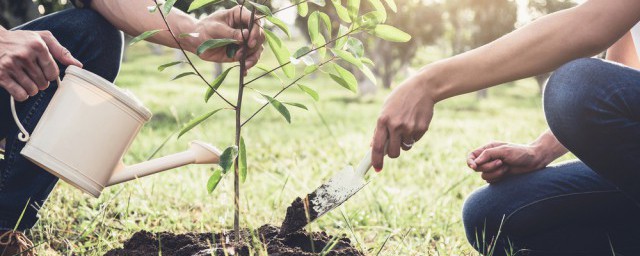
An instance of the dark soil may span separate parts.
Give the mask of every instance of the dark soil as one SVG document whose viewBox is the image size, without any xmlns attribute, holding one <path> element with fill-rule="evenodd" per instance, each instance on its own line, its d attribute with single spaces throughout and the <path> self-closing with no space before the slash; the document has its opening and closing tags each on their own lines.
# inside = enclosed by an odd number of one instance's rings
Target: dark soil
<svg viewBox="0 0 640 256">
<path fill-rule="evenodd" d="M 291 205 L 287 209 L 285 218 L 281 226 L 280 233 L 281 236 L 294 232 L 301 229 L 309 223 L 316 219 L 318 216 L 318 212 L 313 209 L 313 203 L 312 199 L 316 196 L 315 192 L 307 195 L 304 200 L 299 197 L 295 199 Z"/>
<path fill-rule="evenodd" d="M 284 236 L 279 236 L 279 228 L 269 225 L 264 225 L 251 234 L 248 230 L 241 230 L 241 243 L 235 244 L 235 233 L 232 231 L 224 233 L 196 233 L 176 234 L 167 232 L 153 233 L 146 231 L 137 232 L 127 241 L 123 243 L 123 248 L 111 250 L 104 255 L 109 256 L 157 256 L 161 250 L 162 255 L 171 256 L 228 255 L 238 255 L 243 256 L 250 255 L 251 251 L 264 251 L 265 247 L 269 255 L 280 256 L 313 256 L 322 254 L 330 256 L 360 256 L 365 255 L 352 246 L 350 240 L 344 236 L 338 237 L 331 236 L 323 232 L 317 232 L 309 233 L 303 230 L 290 233 Z"/>
</svg>

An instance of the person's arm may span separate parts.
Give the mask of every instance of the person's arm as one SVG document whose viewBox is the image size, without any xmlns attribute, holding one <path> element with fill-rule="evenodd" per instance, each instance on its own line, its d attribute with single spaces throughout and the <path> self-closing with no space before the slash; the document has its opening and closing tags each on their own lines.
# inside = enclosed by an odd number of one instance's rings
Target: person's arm
<svg viewBox="0 0 640 256">
<path fill-rule="evenodd" d="M 485 180 L 490 183 L 496 182 L 507 176 L 521 174 L 541 169 L 569 151 L 561 144 L 549 129 L 533 142 L 527 145 L 523 145 L 498 142 L 490 143 L 475 150 L 470 153 L 467 158 L 467 165 L 472 169 L 483 174 L 480 176 Z"/>
<path fill-rule="evenodd" d="M 376 170 L 382 170 L 385 144 L 388 139 L 388 154 L 392 159 L 400 156 L 400 148 L 408 150 L 413 142 L 421 138 L 428 128 L 433 112 L 433 107 L 436 102 L 458 95 L 550 71 L 571 60 L 592 56 L 602 51 L 615 42 L 640 20 L 640 0 L 591 0 L 579 6 L 543 17 L 489 44 L 459 55 L 436 62 L 421 69 L 419 73 L 406 80 L 392 92 L 385 102 L 377 123 L 372 150 L 372 162 Z"/>
<path fill-rule="evenodd" d="M 191 37 L 179 38 L 181 45 L 188 51 L 194 53 L 199 45 L 208 39 L 227 38 L 236 39 L 239 43 L 244 42 L 242 33 L 248 40 L 250 49 L 247 59 L 247 68 L 256 64 L 262 51 L 262 44 L 264 40 L 264 36 L 260 26 L 254 26 L 252 34 L 248 35 L 247 30 L 235 29 L 241 25 L 248 26 L 251 17 L 249 9 L 235 7 L 228 10 L 220 10 L 203 19 L 198 20 L 174 7 L 167 17 L 167 22 L 176 36 L 183 33 L 198 33 L 199 37 Z M 157 11 L 152 13 L 148 11 L 147 7 L 156 5 L 153 0 L 91 0 L 91 8 L 97 11 L 116 27 L 129 35 L 136 36 L 146 31 L 167 28 L 159 13 L 163 7 L 161 5 Z M 206 60 L 220 62 L 230 62 L 237 61 L 243 53 L 239 50 L 233 58 L 228 58 L 223 47 L 208 51 L 198 57 Z M 147 40 L 174 48 L 178 47 L 175 41 L 167 31 L 161 31 Z"/>
<path fill-rule="evenodd" d="M 640 62 L 638 59 L 638 54 L 631 34 L 629 31 L 606 51 L 606 59 L 612 61 L 620 63 L 633 68 L 640 69 Z"/>
</svg>

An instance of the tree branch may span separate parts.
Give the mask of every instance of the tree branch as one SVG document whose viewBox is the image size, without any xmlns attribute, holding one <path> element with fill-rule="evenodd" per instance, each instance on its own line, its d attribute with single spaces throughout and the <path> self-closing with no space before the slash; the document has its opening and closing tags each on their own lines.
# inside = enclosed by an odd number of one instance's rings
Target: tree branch
<svg viewBox="0 0 640 256">
<path fill-rule="evenodd" d="M 273 97 L 274 99 L 280 95 L 283 92 L 295 84 L 300 80 L 309 74 L 304 74 L 299 77 L 289 84 L 277 92 Z M 252 119 L 261 111 L 268 105 L 271 103 L 269 102 L 268 102 L 264 104 L 257 110 L 246 120 L 240 125 L 243 126 Z M 318 68 L 334 60 L 336 58 L 334 57 L 318 65 Z"/>
<path fill-rule="evenodd" d="M 339 39 L 349 35 L 358 30 L 359 29 L 355 29 L 348 32 L 343 35 L 333 39 L 329 41 L 322 45 L 312 49 L 305 53 L 299 56 L 298 58 L 308 55 L 308 54 L 326 46 L 338 40 Z M 244 85 L 247 85 L 283 67 L 291 63 L 291 61 L 282 64 L 258 76 L 245 83 Z"/>
</svg>

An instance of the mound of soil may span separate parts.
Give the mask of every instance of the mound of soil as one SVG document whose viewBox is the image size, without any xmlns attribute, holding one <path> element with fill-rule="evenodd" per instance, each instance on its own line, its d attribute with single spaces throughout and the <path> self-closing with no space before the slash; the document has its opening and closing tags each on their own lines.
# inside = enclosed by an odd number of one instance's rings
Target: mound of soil
<svg viewBox="0 0 640 256">
<path fill-rule="evenodd" d="M 232 231 L 220 233 L 196 233 L 176 234 L 168 232 L 153 233 L 146 231 L 139 231 L 123 244 L 123 248 L 111 250 L 105 256 L 152 256 L 157 256 L 161 250 L 162 255 L 189 256 L 195 255 L 199 256 L 220 255 L 238 255 L 242 256 L 250 255 L 250 251 L 262 251 L 266 249 L 269 255 L 284 256 L 314 256 L 322 253 L 329 256 L 360 256 L 364 254 L 352 246 L 350 240 L 343 236 L 337 237 L 331 236 L 323 232 L 317 232 L 309 233 L 303 230 L 293 232 L 283 236 L 278 236 L 280 228 L 270 225 L 264 225 L 256 230 L 253 234 L 246 229 L 241 231 L 240 243 L 234 243 L 236 234 Z"/>
<path fill-rule="evenodd" d="M 298 196 L 287 209 L 285 218 L 281 226 L 280 232 L 280 236 L 283 236 L 301 229 L 309 223 L 316 219 L 318 216 L 318 212 L 313 209 L 314 207 L 312 199 L 316 196 L 315 192 L 302 199 Z"/>
</svg>

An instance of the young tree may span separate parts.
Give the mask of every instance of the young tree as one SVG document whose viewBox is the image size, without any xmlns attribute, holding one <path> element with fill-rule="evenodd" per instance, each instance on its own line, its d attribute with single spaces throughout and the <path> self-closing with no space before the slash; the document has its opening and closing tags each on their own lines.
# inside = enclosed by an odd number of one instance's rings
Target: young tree
<svg viewBox="0 0 640 256">
<path fill-rule="evenodd" d="M 368 0 L 376 9 L 365 13 L 360 12 L 361 0 L 348 0 L 345 7 L 339 0 L 330 1 L 338 15 L 339 20 L 332 20 L 326 13 L 319 11 L 309 12 L 309 4 L 325 5 L 323 0 L 295 0 L 290 6 L 273 11 L 263 2 L 255 2 L 248 0 L 230 0 L 226 1 L 249 8 L 250 12 L 241 15 L 250 15 L 251 21 L 249 25 L 239 29 L 247 29 L 249 33 L 259 25 L 258 20 L 265 20 L 290 37 L 289 26 L 273 14 L 282 10 L 296 7 L 300 16 L 308 16 L 308 32 L 311 43 L 292 52 L 283 41 L 270 30 L 265 28 L 266 42 L 278 61 L 278 66 L 261 70 L 256 75 L 253 70 L 246 81 L 243 75 L 247 70 L 245 64 L 246 56 L 241 56 L 239 64 L 225 70 L 210 83 L 193 63 L 180 44 L 180 38 L 199 35 L 189 34 L 176 35 L 166 23 L 166 17 L 177 0 L 168 0 L 163 4 L 155 0 L 156 5 L 148 8 L 152 12 L 157 12 L 165 21 L 165 27 L 145 32 L 133 39 L 132 44 L 160 33 L 169 33 L 183 53 L 192 71 L 180 74 L 175 79 L 191 75 L 198 76 L 207 89 L 204 98 L 205 103 L 215 96 L 226 104 L 226 108 L 214 109 L 188 122 L 180 132 L 181 136 L 220 111 L 235 111 L 235 120 L 234 145 L 225 149 L 221 156 L 220 169 L 216 169 L 207 182 L 208 191 L 212 192 L 224 176 L 230 172 L 233 166 L 234 194 L 234 227 L 236 234 L 240 234 L 239 227 L 240 184 L 245 181 L 247 174 L 246 146 L 242 134 L 242 128 L 267 107 L 271 106 L 281 114 L 287 122 L 291 122 L 291 116 L 288 107 L 308 108 L 301 103 L 281 101 L 284 92 L 292 88 L 298 88 L 314 99 L 318 101 L 318 92 L 302 84 L 303 79 L 316 72 L 325 73 L 338 84 L 352 91 L 357 91 L 357 80 L 343 65 L 347 64 L 362 70 L 369 70 L 374 62 L 363 56 L 364 46 L 355 36 L 365 34 L 396 42 L 405 42 L 411 39 L 410 35 L 392 26 L 384 24 L 387 18 L 387 10 L 380 0 Z M 281 73 L 287 79 L 279 91 L 273 95 L 259 94 L 266 100 L 256 111 L 248 115 L 243 115 L 244 92 L 247 87 L 257 92 L 252 86 L 252 82 L 276 73 Z M 216 48 L 225 47 L 228 56 L 232 56 L 241 48 L 246 55 L 248 47 L 246 40 L 242 44 L 232 39 L 212 39 L 204 42 L 197 48 L 197 55 Z M 217 91 L 228 76 L 230 69 L 239 69 L 237 98 L 233 102 Z M 194 0 L 187 10 L 191 11 L 214 4 L 222 4 L 226 0 Z M 162 65 L 157 69 L 162 70 L 181 63 L 177 61 Z M 394 0 L 385 0 L 388 6 L 395 6 Z M 338 30 L 334 31 L 334 22 L 339 23 Z M 296 75 L 297 67 L 302 70 L 302 74 Z M 335 62 L 341 60 L 342 65 Z"/>
</svg>

